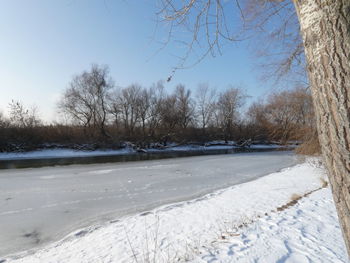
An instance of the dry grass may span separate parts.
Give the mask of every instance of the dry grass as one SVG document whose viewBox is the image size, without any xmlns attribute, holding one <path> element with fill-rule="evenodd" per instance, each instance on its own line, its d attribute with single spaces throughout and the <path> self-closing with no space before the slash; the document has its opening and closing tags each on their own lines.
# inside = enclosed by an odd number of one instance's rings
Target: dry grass
<svg viewBox="0 0 350 263">
<path fill-rule="evenodd" d="M 321 153 L 321 149 L 317 135 L 317 134 L 315 131 L 312 135 L 308 136 L 305 137 L 307 137 L 301 145 L 295 150 L 297 154 L 306 155 L 318 155 Z"/>
<path fill-rule="evenodd" d="M 324 188 L 328 187 L 328 183 L 329 184 L 327 180 L 323 178 L 320 178 L 320 180 L 322 184 L 322 188 Z"/>
<path fill-rule="evenodd" d="M 290 201 L 287 203 L 277 208 L 277 211 L 283 211 L 287 209 L 292 206 L 293 206 L 298 203 L 299 200 L 303 198 L 303 196 L 297 194 L 293 194 L 291 197 Z"/>
<path fill-rule="evenodd" d="M 324 188 L 328 187 L 328 180 L 327 182 L 324 178 L 320 178 L 321 183 L 322 183 L 321 187 L 318 188 L 314 190 L 308 192 L 302 195 L 296 194 L 292 194 L 292 195 L 289 202 L 277 208 L 277 211 L 283 211 L 297 204 L 299 200 L 300 200 L 305 197 L 306 197 L 315 192 Z"/>
</svg>

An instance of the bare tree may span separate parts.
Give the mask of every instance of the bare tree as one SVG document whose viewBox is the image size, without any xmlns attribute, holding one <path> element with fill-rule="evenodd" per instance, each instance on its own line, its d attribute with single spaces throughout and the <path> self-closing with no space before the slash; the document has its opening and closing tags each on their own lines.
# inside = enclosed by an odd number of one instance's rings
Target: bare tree
<svg viewBox="0 0 350 263">
<path fill-rule="evenodd" d="M 108 107 L 109 113 L 113 116 L 114 120 L 114 123 L 117 128 L 121 128 L 120 127 L 122 120 L 121 121 L 123 110 L 122 106 L 120 102 L 121 93 L 120 89 L 114 89 L 111 93 L 109 97 L 109 109 Z"/>
<path fill-rule="evenodd" d="M 180 84 L 176 86 L 175 94 L 176 100 L 176 106 L 175 104 L 177 114 L 178 116 L 178 121 L 181 128 L 185 130 L 188 126 L 194 119 L 194 115 L 195 103 L 191 97 L 191 91 L 188 89 L 186 90 L 185 86 Z"/>
<path fill-rule="evenodd" d="M 216 92 L 214 89 L 210 89 L 209 85 L 205 84 L 200 84 L 197 89 L 196 93 L 197 107 L 197 113 L 200 119 L 199 122 L 203 132 L 203 134 L 205 134 L 205 130 L 210 122 L 211 122 L 213 117 L 215 108 L 216 100 Z"/>
<path fill-rule="evenodd" d="M 10 119 L 9 121 L 4 115 L 2 111 L 0 111 L 0 128 L 5 128 L 9 127 L 10 123 Z"/>
<path fill-rule="evenodd" d="M 217 104 L 217 108 L 220 119 L 220 124 L 222 131 L 223 129 L 224 137 L 225 141 L 232 138 L 232 134 L 234 125 L 238 123 L 239 117 L 239 113 L 238 111 L 241 106 L 243 106 L 246 97 L 240 89 L 231 87 L 225 91 L 220 94 L 218 100 Z"/>
<path fill-rule="evenodd" d="M 270 129 L 269 130 L 270 126 L 268 121 L 268 117 L 266 116 L 266 112 L 265 108 L 266 106 L 260 98 L 259 101 L 252 103 L 248 109 L 247 114 L 246 112 L 247 120 L 247 125 L 255 132 L 252 132 L 250 137 L 252 137 L 252 139 L 261 140 L 265 140 L 270 139 L 269 133 Z"/>
<path fill-rule="evenodd" d="M 143 137 L 144 141 L 146 137 L 146 128 L 148 119 L 151 117 L 151 111 L 150 113 L 151 107 L 151 92 L 153 91 L 146 89 L 142 89 L 139 95 L 138 101 L 138 105 L 137 105 L 140 118 L 141 125 Z"/>
<path fill-rule="evenodd" d="M 31 128 L 37 126 L 41 124 L 41 121 L 38 116 L 37 107 L 35 106 L 29 107 L 31 108 L 26 108 L 20 101 L 16 101 L 12 100 L 12 101 L 9 105 L 10 120 L 11 124 L 17 127 L 24 128 Z"/>
<path fill-rule="evenodd" d="M 124 127 L 128 135 L 133 135 L 135 128 L 140 117 L 139 101 L 142 90 L 141 86 L 137 84 L 133 84 L 128 87 L 123 89 L 122 88 L 119 98 L 119 103 L 121 110 L 122 115 L 122 119 L 124 123 Z"/>
<path fill-rule="evenodd" d="M 75 76 L 71 82 L 69 87 L 65 92 L 59 103 L 59 108 L 70 116 L 73 120 L 87 128 L 98 129 L 100 134 L 106 137 L 107 135 L 105 127 L 107 120 L 109 94 L 114 84 L 112 80 L 109 76 L 109 70 L 107 66 L 92 65 L 90 71 L 85 71 L 79 75 Z"/>
<path fill-rule="evenodd" d="M 177 100 L 175 94 L 171 94 L 164 97 L 161 104 L 160 111 L 161 124 L 163 128 L 168 133 L 172 133 L 179 122 L 179 117 L 178 113 L 176 109 L 176 104 Z"/>
<path fill-rule="evenodd" d="M 317 0 L 312 1 L 307 0 L 303 1 L 294 1 L 300 23 L 308 67 L 308 74 L 311 86 L 317 120 L 319 139 L 332 187 L 334 200 L 336 205 L 348 251 L 350 254 L 350 139 L 350 29 L 350 2 L 347 0 L 325 0 L 321 1 Z"/>
<path fill-rule="evenodd" d="M 313 129 L 315 126 L 314 113 L 312 107 L 312 101 L 310 92 L 308 90 L 301 88 L 296 88 L 296 89 L 285 91 L 272 93 L 268 98 L 268 100 L 264 108 L 265 126 L 266 124 L 270 134 L 273 139 L 285 142 L 292 139 L 302 139 L 307 129 Z"/>
<path fill-rule="evenodd" d="M 164 86 L 162 82 L 158 82 L 158 83 L 152 86 L 149 91 L 150 97 L 150 106 L 149 113 L 148 126 L 149 132 L 151 137 L 154 138 L 156 131 L 156 129 L 160 127 L 159 126 L 161 122 L 161 113 L 162 105 L 164 98 L 165 94 L 164 93 Z"/>
<path fill-rule="evenodd" d="M 244 18 L 244 14 L 240 5 L 248 2 L 248 6 L 260 11 L 256 17 L 261 19 L 257 25 L 261 27 L 271 21 L 271 17 L 277 17 L 282 24 L 282 34 L 288 34 L 295 29 L 286 22 L 298 18 L 299 22 L 298 26 L 303 40 L 303 45 L 305 53 L 308 75 L 311 87 L 318 127 L 319 139 L 331 183 L 332 190 L 348 252 L 350 253 L 350 132 L 350 62 L 350 11 L 350 1 L 346 0 L 285 0 L 277 1 L 259 0 L 241 1 L 229 1 L 236 6 L 235 11 Z M 188 50 L 183 59 L 187 59 L 189 52 L 193 51 L 195 43 L 208 43 L 203 56 L 215 49 L 220 50 L 220 39 L 237 40 L 234 34 L 230 34 L 230 30 L 235 29 L 228 21 L 234 21 L 230 16 L 227 20 L 227 9 L 223 8 L 227 2 L 223 0 L 212 1 L 208 0 L 203 1 L 197 0 L 182 1 L 176 0 L 160 0 L 162 7 L 160 11 L 161 19 L 170 23 L 171 30 L 178 25 L 187 28 L 193 37 L 188 44 Z M 301 46 L 294 52 L 299 58 Z M 296 12 L 292 8 L 294 4 Z M 296 40 L 294 42 L 299 45 Z"/>
</svg>

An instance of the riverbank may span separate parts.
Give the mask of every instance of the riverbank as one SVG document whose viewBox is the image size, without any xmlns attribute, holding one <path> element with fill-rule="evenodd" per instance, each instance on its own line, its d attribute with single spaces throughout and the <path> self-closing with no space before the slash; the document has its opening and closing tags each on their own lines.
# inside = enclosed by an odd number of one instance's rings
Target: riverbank
<svg viewBox="0 0 350 263">
<path fill-rule="evenodd" d="M 252 181 L 224 189 L 194 200 L 167 205 L 132 216 L 127 216 L 117 220 L 112 220 L 107 223 L 77 230 L 62 240 L 33 253 L 26 253 L 8 258 L 6 262 L 158 262 L 211 262 L 215 260 L 225 262 L 347 262 L 346 253 L 330 192 L 325 183 L 326 177 L 324 169 L 317 162 L 310 161 L 297 165 Z"/>
<path fill-rule="evenodd" d="M 116 150 L 101 150 L 87 151 L 67 149 L 49 149 L 26 152 L 18 152 L 0 153 L 0 169 L 27 168 L 34 168 L 59 165 L 84 164 L 120 162 L 152 160 L 181 157 L 185 157 L 206 155 L 227 154 L 246 152 L 256 152 L 280 150 L 291 150 L 296 147 L 288 147 L 275 144 L 255 144 L 248 147 L 239 147 L 232 145 L 209 145 L 176 145 L 160 149 L 155 148 L 145 149 L 136 149 L 131 147 L 127 147 Z"/>
<path fill-rule="evenodd" d="M 52 167 L 45 167 L 38 169 L 13 169 L 0 171 L 0 256 L 29 249 L 36 249 L 62 238 L 71 232 L 80 228 L 116 220 L 124 216 L 146 212 L 163 205 L 197 198 L 220 189 L 254 180 L 271 173 L 295 165 L 298 161 L 295 155 L 289 152 L 262 152 L 253 153 L 201 156 L 148 161 L 101 164 L 79 165 Z"/>
</svg>

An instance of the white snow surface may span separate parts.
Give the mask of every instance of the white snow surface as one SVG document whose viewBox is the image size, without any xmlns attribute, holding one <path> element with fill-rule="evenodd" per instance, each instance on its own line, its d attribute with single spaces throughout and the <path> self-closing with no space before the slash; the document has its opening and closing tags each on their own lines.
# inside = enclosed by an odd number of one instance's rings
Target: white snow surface
<svg viewBox="0 0 350 263">
<path fill-rule="evenodd" d="M 309 161 L 250 182 L 227 188 L 194 200 L 163 206 L 148 212 L 137 215 L 129 216 L 105 224 L 79 230 L 62 240 L 33 253 L 23 253 L 6 260 L 6 262 L 173 262 L 177 261 L 208 262 L 347 262 L 346 253 L 330 191 L 326 189 L 319 190 L 303 198 L 296 205 L 277 213 L 276 208 L 288 203 L 295 194 L 301 195 L 320 188 L 322 184 L 321 178 L 325 179 L 325 171 Z"/>
<path fill-rule="evenodd" d="M 221 239 L 211 245 L 211 247 L 202 247 L 197 255 L 193 258 L 192 262 L 293 262 L 297 263 L 320 262 L 330 262 L 334 263 L 343 262 L 348 262 L 344 242 L 343 242 L 337 216 L 332 197 L 331 191 L 328 187 L 327 189 L 322 189 L 299 201 L 297 205 L 290 208 L 279 213 L 272 213 L 259 219 L 240 231 L 225 233 Z"/>
</svg>

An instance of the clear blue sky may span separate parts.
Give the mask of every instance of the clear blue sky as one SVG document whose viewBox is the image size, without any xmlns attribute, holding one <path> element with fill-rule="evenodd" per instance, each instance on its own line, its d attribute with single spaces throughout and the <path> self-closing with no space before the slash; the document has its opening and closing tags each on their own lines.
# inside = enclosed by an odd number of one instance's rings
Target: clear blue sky
<svg viewBox="0 0 350 263">
<path fill-rule="evenodd" d="M 155 28 L 155 21 L 156 1 L 151 0 L 0 0 L 0 108 L 5 112 L 11 99 L 19 100 L 28 105 L 36 104 L 42 117 L 47 120 L 56 120 L 56 103 L 61 93 L 67 86 L 72 76 L 90 67 L 91 63 L 106 64 L 110 66 L 112 76 L 118 86 L 126 86 L 135 82 L 147 86 L 159 80 L 167 78 L 178 61 L 175 55 L 181 55 L 181 49 L 175 42 L 156 55 L 152 56 L 159 48 L 157 41 L 152 41 Z M 270 87 L 265 83 L 259 82 L 259 73 L 254 68 L 254 57 L 245 43 L 225 45 L 223 56 L 209 57 L 197 66 L 189 69 L 178 71 L 171 82 L 166 84 L 167 88 L 171 89 L 179 82 L 194 90 L 198 83 L 206 82 L 220 89 L 230 84 L 245 86 L 247 94 L 255 97 L 265 94 Z M 166 36 L 159 30 L 156 40 L 160 40 Z"/>
</svg>

